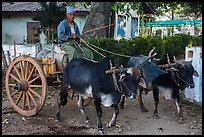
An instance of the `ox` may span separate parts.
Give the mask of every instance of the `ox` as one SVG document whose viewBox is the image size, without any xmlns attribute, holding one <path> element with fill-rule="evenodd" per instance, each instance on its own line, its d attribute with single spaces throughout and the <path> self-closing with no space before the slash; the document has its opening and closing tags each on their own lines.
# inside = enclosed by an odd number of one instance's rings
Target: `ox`
<svg viewBox="0 0 204 137">
<path fill-rule="evenodd" d="M 75 91 L 79 96 L 78 105 L 82 114 L 83 118 L 85 118 L 85 122 L 88 122 L 88 118 L 84 112 L 83 97 L 93 97 L 95 107 L 97 114 L 98 125 L 98 129 L 100 133 L 104 133 L 104 132 L 101 120 L 102 114 L 101 103 L 106 107 L 111 106 L 114 111 L 113 115 L 108 127 L 113 127 L 116 123 L 116 119 L 119 113 L 119 109 L 118 105 L 120 101 L 121 95 L 124 94 L 128 97 L 132 97 L 136 98 L 136 92 L 137 86 L 141 81 L 140 85 L 144 84 L 141 78 L 141 74 L 139 69 L 135 67 L 132 67 L 124 69 L 118 73 L 106 74 L 106 71 L 110 69 L 110 68 L 114 68 L 114 64 L 112 59 L 105 57 L 102 61 L 98 62 L 93 61 L 82 58 L 76 58 L 70 61 L 66 67 L 64 73 L 60 91 L 58 99 L 58 111 L 56 115 L 56 119 L 60 120 L 60 105 L 64 106 L 67 102 L 67 97 L 68 93 L 71 89 Z"/>
<path fill-rule="evenodd" d="M 175 57 L 174 59 L 172 55 L 169 57 L 170 56 L 165 56 L 160 60 L 153 60 L 152 63 L 153 63 L 164 70 L 166 70 L 168 73 L 160 75 L 153 80 L 150 86 L 146 88 L 140 87 L 138 87 L 139 93 L 138 98 L 142 111 L 147 111 L 147 110 L 144 106 L 142 100 L 142 92 L 143 90 L 147 92 L 153 90 L 153 95 L 155 107 L 154 109 L 153 116 L 155 118 L 159 118 L 157 109 L 159 102 L 159 91 L 162 91 L 163 94 L 166 99 L 169 99 L 174 98 L 177 109 L 178 115 L 178 122 L 182 124 L 183 118 L 181 110 L 180 97 L 179 90 L 183 90 L 187 87 L 194 88 L 195 86 L 193 80 L 193 76 L 199 76 L 197 72 L 192 65 L 190 61 L 179 62 L 175 62 Z M 134 58 L 128 62 L 128 67 L 134 67 L 138 66 L 137 62 L 139 61 L 137 60 L 143 60 L 143 58 Z M 142 73 L 149 70 L 141 66 L 141 69 Z M 165 67 L 169 65 L 170 67 L 169 69 Z M 160 65 L 162 64 L 168 64 L 168 65 Z M 171 66 L 170 63 L 174 63 Z M 145 77 L 144 80 L 146 79 Z"/>
</svg>

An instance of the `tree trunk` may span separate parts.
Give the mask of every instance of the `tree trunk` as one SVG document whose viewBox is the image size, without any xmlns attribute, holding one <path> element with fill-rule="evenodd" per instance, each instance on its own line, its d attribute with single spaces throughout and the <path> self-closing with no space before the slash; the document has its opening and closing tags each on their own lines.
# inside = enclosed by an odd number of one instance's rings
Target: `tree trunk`
<svg viewBox="0 0 204 137">
<path fill-rule="evenodd" d="M 174 9 L 172 7 L 172 20 L 174 20 Z M 172 37 L 174 34 L 174 26 L 172 26 Z"/>
<path fill-rule="evenodd" d="M 109 29 L 109 27 L 103 28 L 88 32 L 90 30 L 91 30 L 102 27 L 103 26 L 109 25 L 109 18 L 111 14 L 112 9 L 111 8 L 114 3 L 115 2 L 92 2 L 91 5 L 90 13 L 84 26 L 82 33 L 85 38 L 90 38 L 98 36 L 99 37 L 108 37 Z"/>
<path fill-rule="evenodd" d="M 141 31 L 140 35 L 143 36 L 144 30 L 144 13 L 142 9 L 141 18 Z"/>
<path fill-rule="evenodd" d="M 48 31 L 47 43 L 48 45 L 50 42 L 50 26 L 48 24 L 47 33 Z"/>
<path fill-rule="evenodd" d="M 52 40 L 51 40 L 53 44 L 54 42 L 54 25 L 52 23 L 51 34 L 52 32 L 51 36 L 52 34 Z"/>
</svg>

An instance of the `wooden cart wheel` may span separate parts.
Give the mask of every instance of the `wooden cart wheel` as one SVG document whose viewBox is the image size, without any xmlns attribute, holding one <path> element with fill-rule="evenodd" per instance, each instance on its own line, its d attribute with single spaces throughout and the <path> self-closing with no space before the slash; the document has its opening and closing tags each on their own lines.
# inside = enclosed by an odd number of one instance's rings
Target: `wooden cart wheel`
<svg viewBox="0 0 204 137">
<path fill-rule="evenodd" d="M 47 81 L 44 72 L 43 72 L 41 67 L 37 61 L 33 58 L 31 57 L 26 55 L 22 55 L 14 59 L 9 66 L 7 70 L 6 75 L 5 83 L 7 95 L 12 107 L 19 113 L 25 116 L 32 116 L 36 114 L 40 111 L 44 104 L 46 96 L 47 86 Z"/>
<path fill-rule="evenodd" d="M 73 105 L 76 106 L 77 106 L 78 95 L 77 94 L 75 91 L 72 90 L 68 92 L 68 102 Z M 94 98 L 90 97 L 86 97 L 85 99 L 84 97 L 84 106 L 88 105 L 92 100 Z"/>
</svg>

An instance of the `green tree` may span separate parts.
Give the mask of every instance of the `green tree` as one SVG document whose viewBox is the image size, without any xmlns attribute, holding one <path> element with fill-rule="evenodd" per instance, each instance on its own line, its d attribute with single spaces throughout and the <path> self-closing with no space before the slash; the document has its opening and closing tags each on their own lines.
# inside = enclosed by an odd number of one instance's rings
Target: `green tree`
<svg viewBox="0 0 204 137">
<path fill-rule="evenodd" d="M 172 21 L 173 19 L 174 21 L 175 16 L 175 12 L 177 14 L 181 14 L 182 10 L 181 6 L 182 2 L 151 2 L 151 3 L 157 12 L 157 14 L 155 15 L 160 16 L 166 16 L 166 13 Z M 174 31 L 174 26 L 172 26 L 172 30 L 171 31 L 173 37 Z"/>
<path fill-rule="evenodd" d="M 43 31 L 46 36 L 47 42 L 48 43 L 54 43 L 57 37 L 57 26 L 62 19 L 63 18 L 65 18 L 65 11 L 63 3 L 61 3 L 63 4 L 58 6 L 57 3 L 58 2 L 39 2 L 42 7 L 41 12 L 42 10 L 41 14 L 39 14 L 33 17 L 34 20 L 36 20 L 40 21 L 41 31 Z"/>
<path fill-rule="evenodd" d="M 154 9 L 150 7 L 153 6 L 148 2 L 116 2 L 112 7 L 113 10 L 117 12 L 120 11 L 123 13 L 125 13 L 130 16 L 131 16 L 130 12 L 129 12 L 131 8 L 133 11 L 137 11 L 137 14 L 140 16 L 141 20 L 140 22 L 141 26 L 141 34 L 139 35 L 143 36 L 144 30 L 144 23 L 150 20 L 155 20 L 154 16 L 152 15 L 155 13 L 156 13 Z M 145 10 L 145 7 L 149 9 L 150 9 L 149 11 Z"/>
<path fill-rule="evenodd" d="M 190 19 L 193 19 L 194 23 L 194 35 L 197 35 L 197 28 L 196 30 L 195 20 L 200 19 L 198 18 L 202 17 L 202 2 L 184 2 L 182 3 L 183 11 L 184 16 L 186 16 Z"/>
</svg>

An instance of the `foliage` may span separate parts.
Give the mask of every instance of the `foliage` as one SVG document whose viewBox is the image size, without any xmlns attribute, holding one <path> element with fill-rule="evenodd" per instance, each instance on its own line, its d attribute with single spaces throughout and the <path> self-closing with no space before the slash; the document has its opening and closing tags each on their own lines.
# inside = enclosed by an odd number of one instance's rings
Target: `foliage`
<svg viewBox="0 0 204 137">
<path fill-rule="evenodd" d="M 183 56 L 185 53 L 185 48 L 191 41 L 193 46 L 202 46 L 202 36 L 193 36 L 186 34 L 177 34 L 173 36 L 167 36 L 163 38 L 160 36 L 147 36 L 141 37 L 139 36 L 132 39 L 125 39 L 115 40 L 112 38 L 94 38 L 86 39 L 86 42 L 88 42 L 107 51 L 123 55 L 134 56 L 141 55 L 139 54 L 147 55 L 152 48 L 155 47 L 155 51 L 157 54 L 156 58 L 161 58 L 166 52 L 171 53 L 177 57 L 179 56 Z M 118 66 L 123 63 L 124 67 L 125 67 L 127 62 L 129 59 L 129 57 L 118 56 L 113 54 L 108 53 L 103 51 L 97 50 L 101 53 L 106 56 L 112 56 Z M 94 55 L 94 60 L 100 60 L 103 58 L 98 54 L 93 51 Z"/>
<path fill-rule="evenodd" d="M 130 9 L 134 10 L 132 11 L 141 10 L 141 2 L 116 2 L 112 7 L 112 9 L 118 13 L 119 11 L 123 14 L 124 13 L 128 15 L 129 16 L 131 16 L 130 11 Z"/>
<path fill-rule="evenodd" d="M 57 2 L 39 2 L 42 7 L 42 13 L 39 14 L 33 17 L 34 20 L 36 20 L 40 21 L 41 29 L 47 37 L 47 43 L 50 43 L 51 41 L 52 35 L 56 34 L 55 35 L 54 37 L 56 40 L 57 36 L 57 29 L 56 31 L 57 26 L 61 20 L 65 17 L 65 12 L 64 5 L 60 6 L 57 5 Z"/>
<path fill-rule="evenodd" d="M 183 7 L 183 12 L 185 16 L 190 16 L 188 17 L 192 16 L 196 19 L 202 16 L 202 2 L 184 2 L 182 3 Z"/>
<path fill-rule="evenodd" d="M 161 36 L 162 34 L 162 30 L 161 29 L 157 29 L 156 31 L 156 35 Z"/>
</svg>

